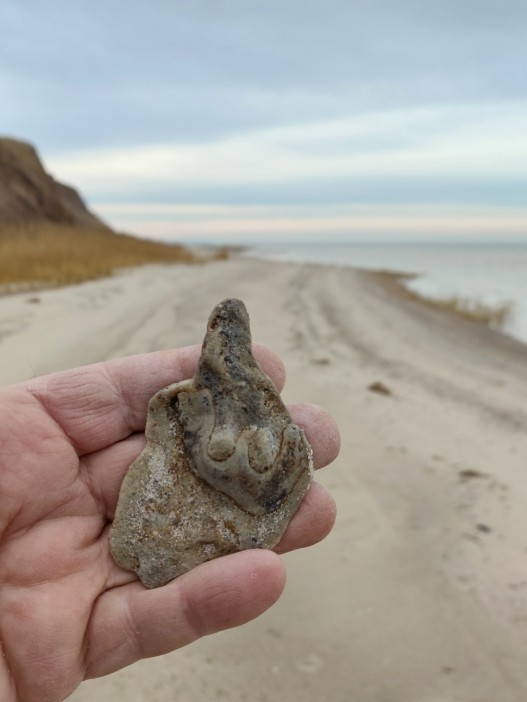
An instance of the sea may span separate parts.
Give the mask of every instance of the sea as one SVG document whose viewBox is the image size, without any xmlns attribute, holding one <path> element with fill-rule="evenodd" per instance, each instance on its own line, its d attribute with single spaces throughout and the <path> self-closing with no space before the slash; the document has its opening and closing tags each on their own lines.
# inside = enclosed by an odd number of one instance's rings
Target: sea
<svg viewBox="0 0 527 702">
<path fill-rule="evenodd" d="M 500 331 L 527 343 L 527 243 L 411 243 L 405 242 L 384 244 L 330 243 L 268 245 L 255 247 L 248 254 L 273 260 L 303 262 L 333 265 L 346 265 L 361 269 L 413 273 L 416 277 L 405 281 L 405 285 L 424 296 L 436 299 L 460 298 L 468 305 L 481 303 L 492 306 L 510 305 L 510 313 L 503 327 Z"/>
</svg>

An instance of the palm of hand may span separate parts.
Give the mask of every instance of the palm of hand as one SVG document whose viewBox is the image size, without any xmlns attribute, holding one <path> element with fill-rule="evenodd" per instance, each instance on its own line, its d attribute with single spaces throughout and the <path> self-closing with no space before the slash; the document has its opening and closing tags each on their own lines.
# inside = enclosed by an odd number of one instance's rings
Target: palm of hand
<svg viewBox="0 0 527 702">
<path fill-rule="evenodd" d="M 268 608 L 278 597 L 285 581 L 279 558 L 270 552 L 245 552 L 207 563 L 157 591 L 146 591 L 133 575 L 115 566 L 108 549 L 108 532 L 123 475 L 144 444 L 143 434 L 147 400 L 156 390 L 172 381 L 192 375 L 198 350 L 191 348 L 169 353 L 151 354 L 49 376 L 7 389 L 0 396 L 0 638 L 3 656 L 0 660 L 0 698 L 6 702 L 55 702 L 68 696 L 84 678 L 107 674 L 143 657 L 162 654 L 206 634 L 250 620 Z M 323 538 L 333 523 L 334 509 L 330 496 L 315 485 L 284 538 L 280 550 L 307 545 Z M 297 408 L 297 415 L 303 420 L 319 466 L 333 459 L 338 449 L 338 436 L 329 418 L 313 408 Z M 260 351 L 260 362 L 280 385 L 281 369 L 268 352 Z M 310 426 L 316 424 L 316 435 L 325 439 L 310 436 Z M 133 396 L 125 389 L 133 382 Z"/>
</svg>

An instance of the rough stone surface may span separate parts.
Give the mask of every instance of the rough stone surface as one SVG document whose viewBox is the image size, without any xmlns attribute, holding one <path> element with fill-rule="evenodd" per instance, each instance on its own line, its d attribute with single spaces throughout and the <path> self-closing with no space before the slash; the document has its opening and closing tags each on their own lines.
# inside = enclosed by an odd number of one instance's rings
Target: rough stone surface
<svg viewBox="0 0 527 702">
<path fill-rule="evenodd" d="M 146 428 L 147 444 L 124 478 L 110 535 L 110 547 L 115 561 L 123 568 L 136 572 L 146 588 L 158 587 L 205 561 L 248 548 L 271 548 L 277 544 L 306 492 L 312 476 L 312 454 L 304 434 L 293 422 L 271 380 L 261 371 L 252 354 L 248 313 L 240 300 L 228 299 L 218 305 L 211 314 L 197 371 L 193 379 L 168 386 L 154 395 L 149 404 Z"/>
</svg>

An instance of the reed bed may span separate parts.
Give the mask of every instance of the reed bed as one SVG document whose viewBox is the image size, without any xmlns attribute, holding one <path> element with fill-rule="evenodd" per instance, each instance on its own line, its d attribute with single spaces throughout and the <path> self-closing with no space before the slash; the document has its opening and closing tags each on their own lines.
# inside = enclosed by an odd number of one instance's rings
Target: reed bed
<svg viewBox="0 0 527 702">
<path fill-rule="evenodd" d="M 22 225 L 0 225 L 0 290 L 5 292 L 73 284 L 110 275 L 117 269 L 152 263 L 196 263 L 198 259 L 193 252 L 180 245 L 172 245 L 146 240 L 100 228 L 91 228 L 45 223 L 35 223 Z"/>
<path fill-rule="evenodd" d="M 426 296 L 408 288 L 404 283 L 419 277 L 415 274 L 402 272 L 394 272 L 381 270 L 372 272 L 371 275 L 386 286 L 396 288 L 396 292 L 406 298 L 463 318 L 501 330 L 505 327 L 511 316 L 513 309 L 513 303 L 508 301 L 491 305 L 483 302 L 455 295 L 445 299 L 437 299 Z"/>
</svg>

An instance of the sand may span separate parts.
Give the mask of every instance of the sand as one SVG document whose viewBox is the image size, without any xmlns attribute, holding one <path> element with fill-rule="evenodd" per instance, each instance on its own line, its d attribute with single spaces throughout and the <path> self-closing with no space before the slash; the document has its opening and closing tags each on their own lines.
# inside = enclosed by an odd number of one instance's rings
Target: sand
<svg viewBox="0 0 527 702">
<path fill-rule="evenodd" d="M 123 700 L 133 702 L 226 700 L 237 702 L 320 702 L 524 702 L 527 698 L 527 347 L 487 330 L 405 299 L 362 273 L 343 268 L 294 265 L 236 258 L 199 267 L 151 266 L 81 286 L 0 298 L 0 385 L 50 371 L 128 354 L 200 342 L 207 317 L 214 304 L 226 296 L 241 296 L 250 311 L 254 338 L 275 348 L 283 356 L 288 372 L 285 400 L 321 403 L 337 417 L 343 436 L 342 454 L 333 466 L 319 473 L 319 479 L 334 491 L 340 512 L 333 532 L 321 545 L 286 555 L 288 586 L 277 606 L 246 627 L 215 635 L 164 657 L 144 661 L 106 678 L 84 683 L 70 699 L 76 702 Z M 380 381 L 392 394 L 369 391 L 368 386 Z"/>
</svg>

